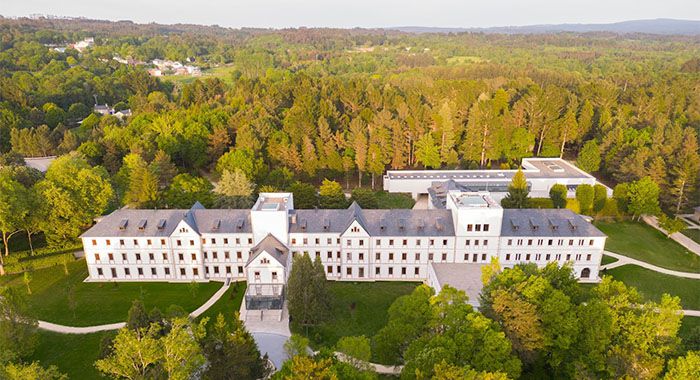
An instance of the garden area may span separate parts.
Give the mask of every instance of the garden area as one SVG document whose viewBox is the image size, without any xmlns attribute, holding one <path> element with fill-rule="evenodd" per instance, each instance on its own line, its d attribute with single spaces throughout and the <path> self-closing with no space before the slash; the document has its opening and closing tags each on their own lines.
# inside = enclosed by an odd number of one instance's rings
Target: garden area
<svg viewBox="0 0 700 380">
<path fill-rule="evenodd" d="M 134 299 L 141 299 L 148 310 L 156 307 L 164 312 L 172 305 L 176 305 L 188 312 L 195 310 L 214 294 L 222 286 L 219 282 L 199 283 L 130 282 L 90 283 L 82 282 L 87 276 L 87 270 L 84 260 L 79 260 L 70 263 L 29 272 L 29 282 L 24 275 L 8 275 L 0 278 L 0 285 L 20 287 L 26 291 L 30 308 L 36 318 L 50 322 L 72 326 L 90 326 L 124 321 Z"/>
<path fill-rule="evenodd" d="M 63 373 L 67 374 L 70 379 L 99 379 L 103 377 L 95 367 L 94 363 L 98 358 L 100 354 L 102 340 L 106 337 L 116 335 L 116 332 L 104 332 L 89 334 L 63 334 L 40 330 L 38 332 L 38 344 L 34 353 L 31 359 L 38 361 L 44 366 L 55 365 Z"/>
<path fill-rule="evenodd" d="M 608 236 L 605 249 L 617 253 L 664 268 L 678 271 L 700 273 L 700 256 L 690 252 L 682 246 L 652 227 L 640 222 L 631 222 L 598 222 L 594 224 Z"/>
<path fill-rule="evenodd" d="M 388 318 L 388 309 L 395 299 L 401 296 L 410 294 L 419 283 L 411 282 L 328 282 L 328 288 L 331 300 L 331 308 L 326 321 L 317 326 L 305 328 L 291 324 L 292 332 L 307 336 L 314 346 L 324 346 L 333 347 L 341 337 L 363 335 L 370 338 L 386 325 Z"/>
</svg>

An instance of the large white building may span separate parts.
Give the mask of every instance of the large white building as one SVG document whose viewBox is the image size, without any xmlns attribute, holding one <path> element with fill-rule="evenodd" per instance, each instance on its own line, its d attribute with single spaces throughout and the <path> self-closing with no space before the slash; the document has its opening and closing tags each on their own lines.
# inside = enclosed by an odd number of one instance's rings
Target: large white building
<svg viewBox="0 0 700 380">
<path fill-rule="evenodd" d="M 279 308 L 283 300 L 283 288 L 290 271 L 293 256 L 304 253 L 322 261 L 328 280 L 351 281 L 424 281 L 438 288 L 446 282 L 479 282 L 479 268 L 496 256 L 503 267 L 529 262 L 542 266 L 550 262 L 572 262 L 576 277 L 593 281 L 597 279 L 606 236 L 582 217 L 566 209 L 503 209 L 485 192 L 465 192 L 453 190 L 445 193 L 445 207 L 425 210 L 395 209 L 362 209 L 355 202 L 347 209 L 294 210 L 292 193 L 261 193 L 252 209 L 206 209 L 197 203 L 190 209 L 166 210 L 120 209 L 103 218 L 81 236 L 91 281 L 168 281 L 247 280 L 249 285 L 246 300 L 248 309 Z"/>
</svg>

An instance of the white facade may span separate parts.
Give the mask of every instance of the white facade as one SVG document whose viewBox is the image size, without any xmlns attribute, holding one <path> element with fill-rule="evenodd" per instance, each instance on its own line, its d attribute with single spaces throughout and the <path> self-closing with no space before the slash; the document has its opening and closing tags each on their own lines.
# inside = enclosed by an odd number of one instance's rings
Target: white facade
<svg viewBox="0 0 700 380">
<path fill-rule="evenodd" d="M 305 253 L 322 261 L 328 280 L 367 281 L 383 280 L 425 281 L 429 279 L 430 264 L 485 264 L 495 256 L 504 267 L 530 261 L 544 267 L 548 262 L 572 263 L 577 277 L 593 280 L 597 279 L 606 237 L 586 220 L 568 210 L 504 210 L 486 193 L 449 192 L 446 210 L 363 210 L 355 204 L 344 210 L 294 210 L 292 195 L 288 193 L 262 193 L 252 210 L 207 210 L 197 204 L 191 210 L 119 210 L 105 217 L 83 235 L 82 239 L 91 281 L 195 281 L 245 279 L 251 284 L 285 284 L 291 268 L 292 256 Z"/>
</svg>

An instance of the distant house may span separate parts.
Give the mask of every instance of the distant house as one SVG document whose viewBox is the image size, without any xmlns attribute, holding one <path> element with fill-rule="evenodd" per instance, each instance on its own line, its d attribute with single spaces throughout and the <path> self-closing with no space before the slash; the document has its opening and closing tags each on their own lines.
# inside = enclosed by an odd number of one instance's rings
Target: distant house
<svg viewBox="0 0 700 380">
<path fill-rule="evenodd" d="M 76 50 L 80 52 L 82 52 L 86 49 L 93 46 L 94 44 L 94 38 L 90 37 L 91 38 L 86 38 L 83 40 L 72 44 L 72 47 Z"/>
<path fill-rule="evenodd" d="M 100 114 L 104 116 L 108 115 L 112 115 L 115 111 L 106 104 L 102 105 L 96 104 L 93 109 L 94 112 Z"/>
<path fill-rule="evenodd" d="M 129 109 L 124 109 L 126 110 L 115 111 L 113 115 L 121 119 L 127 118 L 131 116 L 132 114 L 131 110 Z"/>
<path fill-rule="evenodd" d="M 149 75 L 156 77 L 161 77 L 163 74 L 162 70 L 157 68 L 153 68 L 148 70 Z"/>
</svg>

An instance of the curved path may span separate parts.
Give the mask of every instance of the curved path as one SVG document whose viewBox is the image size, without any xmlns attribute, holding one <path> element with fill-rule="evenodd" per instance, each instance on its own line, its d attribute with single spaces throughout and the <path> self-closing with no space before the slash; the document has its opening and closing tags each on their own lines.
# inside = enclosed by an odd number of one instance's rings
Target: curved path
<svg viewBox="0 0 700 380">
<path fill-rule="evenodd" d="M 86 334 L 104 331 L 108 331 L 117 330 L 125 326 L 125 322 L 93 326 L 81 327 L 77 327 L 61 325 L 39 320 L 38 323 L 38 327 L 43 330 L 66 334 Z M 229 288 L 230 284 L 231 283 L 227 282 L 201 306 L 189 314 L 193 319 L 200 316 L 221 298 Z"/>
<path fill-rule="evenodd" d="M 599 269 L 611 269 L 629 264 L 635 265 L 657 272 L 678 277 L 682 277 L 692 279 L 700 279 L 700 273 L 681 272 L 660 267 L 641 261 L 619 254 L 608 251 L 604 251 L 605 255 L 612 257 L 618 260 L 616 262 L 604 265 Z"/>
</svg>

